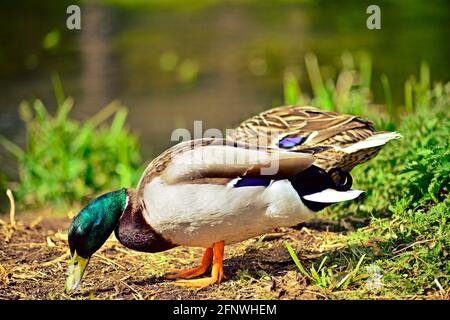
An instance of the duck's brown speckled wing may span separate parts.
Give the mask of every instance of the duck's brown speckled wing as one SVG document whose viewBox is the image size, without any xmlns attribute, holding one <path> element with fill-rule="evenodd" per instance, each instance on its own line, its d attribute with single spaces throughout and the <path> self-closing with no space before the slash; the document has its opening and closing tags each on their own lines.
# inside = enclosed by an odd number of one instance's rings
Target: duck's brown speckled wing
<svg viewBox="0 0 450 320">
<path fill-rule="evenodd" d="M 344 147 L 369 137 L 376 132 L 371 121 L 364 120 L 356 116 L 341 114 L 335 112 L 325 111 L 309 106 L 283 106 L 277 108 L 271 109 L 244 121 L 235 129 L 232 138 L 237 141 L 251 143 L 253 138 L 263 135 L 271 137 L 271 145 L 278 147 L 277 143 L 287 136 L 292 137 L 300 137 L 305 138 L 305 142 L 292 148 L 294 150 L 305 146 L 326 145 L 337 145 Z"/>
<path fill-rule="evenodd" d="M 356 165 L 372 158 L 377 154 L 381 147 L 371 148 L 358 151 L 350 156 L 342 154 L 338 150 L 356 143 L 377 134 L 371 121 L 364 120 L 356 116 L 321 110 L 310 106 L 283 106 L 268 110 L 241 123 L 234 131 L 231 139 L 251 144 L 266 144 L 271 147 L 284 149 L 293 151 L 308 152 L 315 154 L 318 159 L 314 164 L 327 170 L 335 166 L 349 171 Z"/>
</svg>

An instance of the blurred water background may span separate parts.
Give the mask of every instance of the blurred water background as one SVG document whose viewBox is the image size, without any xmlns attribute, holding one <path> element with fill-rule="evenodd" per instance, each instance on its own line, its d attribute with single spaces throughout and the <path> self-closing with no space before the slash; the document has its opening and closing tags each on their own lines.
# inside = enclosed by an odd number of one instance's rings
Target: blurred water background
<svg viewBox="0 0 450 320">
<path fill-rule="evenodd" d="M 140 136 L 143 157 L 152 157 L 171 145 L 170 134 L 177 127 L 193 128 L 193 120 L 203 120 L 203 128 L 231 128 L 247 117 L 283 102 L 283 77 L 286 71 L 297 74 L 303 92 L 311 92 L 303 60 L 307 52 L 314 52 L 318 58 L 324 77 L 333 77 L 338 71 L 346 52 L 358 55 L 364 52 L 371 56 L 373 65 L 372 79 L 375 103 L 385 103 L 380 77 L 383 72 L 388 76 L 395 106 L 403 104 L 404 82 L 412 74 L 417 74 L 421 61 L 427 61 L 431 71 L 431 80 L 447 81 L 450 68 L 450 1 L 381 1 L 382 30 L 367 30 L 366 25 L 368 1 L 287 1 L 196 1 L 118 0 L 90 2 L 66 1 L 0 1 L 0 133 L 22 146 L 25 142 L 25 127 L 19 116 L 18 105 L 24 99 L 41 98 L 50 111 L 56 108 L 51 79 L 56 72 L 61 79 L 65 94 L 75 98 L 75 106 L 71 113 L 74 118 L 82 120 L 91 116 L 111 101 L 117 99 L 129 108 L 128 126 Z M 71 31 L 66 28 L 66 7 L 71 4 L 81 5 L 82 31 Z M 16 165 L 0 150 L 0 168 L 13 177 Z"/>
</svg>

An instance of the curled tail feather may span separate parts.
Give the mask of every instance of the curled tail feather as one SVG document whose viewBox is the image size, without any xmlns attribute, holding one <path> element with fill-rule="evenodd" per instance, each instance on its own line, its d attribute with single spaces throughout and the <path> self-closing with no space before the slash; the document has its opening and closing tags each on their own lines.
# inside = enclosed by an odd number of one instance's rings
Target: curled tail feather
<svg viewBox="0 0 450 320">
<path fill-rule="evenodd" d="M 396 132 L 382 132 L 377 134 L 376 134 L 356 143 L 342 149 L 343 152 L 351 154 L 364 149 L 370 149 L 383 146 L 388 142 L 392 140 L 399 139 L 403 136 Z"/>
<path fill-rule="evenodd" d="M 401 138 L 400 134 L 396 132 L 381 132 L 346 147 L 332 146 L 328 145 L 324 146 L 307 147 L 295 151 L 301 152 L 312 153 L 317 159 L 313 164 L 325 170 L 329 170 L 333 168 L 339 168 L 348 172 L 349 172 L 357 165 L 365 162 L 375 157 L 384 145 L 389 141 Z"/>
</svg>

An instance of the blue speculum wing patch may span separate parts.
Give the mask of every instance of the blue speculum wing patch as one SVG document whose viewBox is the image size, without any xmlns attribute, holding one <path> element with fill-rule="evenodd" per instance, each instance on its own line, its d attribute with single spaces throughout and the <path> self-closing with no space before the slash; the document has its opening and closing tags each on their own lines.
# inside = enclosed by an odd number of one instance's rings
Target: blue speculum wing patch
<svg viewBox="0 0 450 320">
<path fill-rule="evenodd" d="M 271 179 L 267 178 L 259 178 L 243 177 L 235 183 L 234 187 L 236 188 L 243 187 L 249 187 L 262 186 L 266 187 L 270 185 Z"/>
<path fill-rule="evenodd" d="M 298 137 L 285 137 L 278 142 L 278 146 L 281 148 L 291 148 L 295 146 L 297 146 L 303 143 L 306 139 L 307 138 L 300 136 L 296 136 Z"/>
</svg>

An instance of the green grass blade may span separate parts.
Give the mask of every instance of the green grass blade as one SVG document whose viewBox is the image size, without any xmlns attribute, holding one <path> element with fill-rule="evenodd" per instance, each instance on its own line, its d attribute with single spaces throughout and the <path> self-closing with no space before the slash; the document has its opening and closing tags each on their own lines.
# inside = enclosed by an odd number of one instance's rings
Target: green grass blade
<svg viewBox="0 0 450 320">
<path fill-rule="evenodd" d="M 322 260 L 318 268 L 318 271 L 320 271 L 325 263 L 328 257 L 329 256 L 325 256 Z"/>
<path fill-rule="evenodd" d="M 290 105 L 294 105 L 298 103 L 299 97 L 299 92 L 300 92 L 297 79 L 293 73 L 289 72 L 285 74 L 284 81 L 284 103 Z"/>
<path fill-rule="evenodd" d="M 313 263 L 310 269 L 312 278 L 317 282 L 315 283 L 320 283 L 320 277 L 316 270 L 314 266 L 314 265 Z"/>
<path fill-rule="evenodd" d="M 320 70 L 317 58 L 313 53 L 309 53 L 305 55 L 305 59 L 306 69 L 308 74 L 315 98 L 319 100 L 322 105 L 320 106 L 331 111 L 333 106 L 333 101 L 332 101 L 324 84 Z"/>
<path fill-rule="evenodd" d="M 302 265 L 295 252 L 291 245 L 287 242 L 285 242 L 285 244 L 290 255 L 300 272 L 306 277 L 310 279 L 311 279 L 311 277 L 306 271 Z"/>
<path fill-rule="evenodd" d="M 117 101 L 113 101 L 106 106 L 94 115 L 87 121 L 89 125 L 95 128 L 106 120 L 120 109 L 120 103 Z"/>
<path fill-rule="evenodd" d="M 411 113 L 413 112 L 413 88 L 412 81 L 413 80 L 409 79 L 405 82 L 405 104 L 406 112 Z"/>
<path fill-rule="evenodd" d="M 422 89 L 427 91 L 430 90 L 430 71 L 428 63 L 427 63 L 424 61 L 422 61 L 420 67 L 420 82 Z"/>
<path fill-rule="evenodd" d="M 65 97 L 61 81 L 59 76 L 58 73 L 54 72 L 51 76 L 51 80 L 56 100 L 58 106 L 62 106 L 65 100 Z"/>
<path fill-rule="evenodd" d="M 395 118 L 395 114 L 394 114 L 392 98 L 390 86 L 388 78 L 386 74 L 382 74 L 381 77 L 381 81 L 385 98 L 385 102 L 388 113 L 390 115 L 391 119 Z"/>
<path fill-rule="evenodd" d="M 359 270 L 360 266 L 363 261 L 365 257 L 365 253 L 364 255 L 362 255 L 357 264 L 355 268 L 350 272 L 340 281 L 336 287 L 337 288 L 339 288 L 346 289 L 350 282 L 356 275 Z"/>
<path fill-rule="evenodd" d="M 22 159 L 24 155 L 24 151 L 17 145 L 8 139 L 1 135 L 0 136 L 0 143 L 11 155 L 17 159 Z"/>
<path fill-rule="evenodd" d="M 361 54 L 359 66 L 361 82 L 361 86 L 365 88 L 370 89 L 371 84 L 372 68 L 372 62 L 371 58 L 369 54 L 365 52 Z"/>
<path fill-rule="evenodd" d="M 123 129 L 127 116 L 128 113 L 126 109 L 120 109 L 116 114 L 113 121 L 111 125 L 111 133 L 114 134 L 119 134 Z"/>
</svg>

